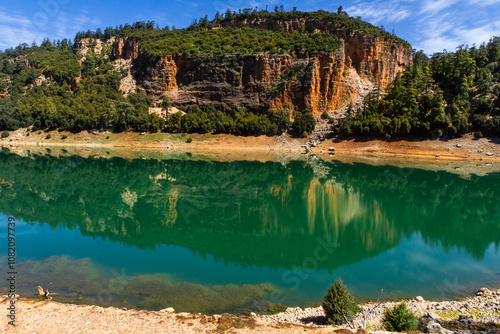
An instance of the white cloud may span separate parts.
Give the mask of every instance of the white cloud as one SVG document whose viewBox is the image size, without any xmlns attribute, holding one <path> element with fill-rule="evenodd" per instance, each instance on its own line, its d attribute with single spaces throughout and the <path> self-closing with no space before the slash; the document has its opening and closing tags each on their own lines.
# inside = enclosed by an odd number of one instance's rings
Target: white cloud
<svg viewBox="0 0 500 334">
<path fill-rule="evenodd" d="M 493 22 L 492 18 L 496 17 L 495 10 L 490 10 L 486 11 L 484 7 L 475 7 L 471 4 L 474 0 L 448 2 L 448 0 L 444 1 L 437 1 L 432 5 L 428 2 L 423 3 L 419 17 L 416 21 L 416 37 L 417 43 L 413 46 L 418 49 L 422 49 L 429 54 L 445 50 L 454 51 L 459 45 L 478 45 L 489 40 L 493 35 L 499 35 L 500 29 L 500 22 L 498 19 Z M 500 2 L 500 0 L 489 0 L 490 3 L 496 2 Z M 435 15 L 438 11 L 440 15 Z"/>
<path fill-rule="evenodd" d="M 461 27 L 456 29 L 455 34 L 464 44 L 468 44 L 470 47 L 473 44 L 479 45 L 483 42 L 487 42 L 492 36 L 499 35 L 500 29 L 500 20 L 495 22 L 478 27 L 474 28 L 465 27 Z"/>
<path fill-rule="evenodd" d="M 454 51 L 457 46 L 461 44 L 459 40 L 445 36 L 434 36 L 426 39 L 414 46 L 418 50 L 424 50 L 426 53 L 431 54 L 445 50 L 450 51 Z"/>
<path fill-rule="evenodd" d="M 380 2 L 376 1 L 370 3 L 366 2 L 362 2 L 344 9 L 353 17 L 360 16 L 373 24 L 377 24 L 381 22 L 399 22 L 409 17 L 411 12 L 410 9 L 403 5 L 404 1 L 388 1 Z"/>
<path fill-rule="evenodd" d="M 500 0 L 430 0 L 416 1 L 412 0 L 402 1 L 391 0 L 387 1 L 379 0 L 354 0 L 346 10 L 351 16 L 360 16 L 365 20 L 377 25 L 383 24 L 388 25 L 392 23 L 398 30 L 407 30 L 406 36 L 399 36 L 411 41 L 415 48 L 422 49 L 427 53 L 441 52 L 444 48 L 452 52 L 461 44 L 479 44 L 488 40 L 493 36 L 500 35 L 500 27 L 498 21 L 500 13 Z"/>
<path fill-rule="evenodd" d="M 27 18 L 21 15 L 17 14 L 12 14 L 8 15 L 7 13 L 1 12 L 0 13 L 0 22 L 4 23 L 3 24 L 7 23 L 16 24 L 26 24 L 30 23 L 30 20 Z"/>
<path fill-rule="evenodd" d="M 437 14 L 443 10 L 444 9 L 454 6 L 458 1 L 459 0 L 428 0 L 424 2 L 421 9 L 421 13 L 428 13 L 433 15 Z"/>
<path fill-rule="evenodd" d="M 72 14 L 66 12 L 60 11 L 52 17 L 46 16 L 47 20 L 40 20 L 40 22 L 35 22 L 35 17 L 31 18 L 15 13 L 8 13 L 4 11 L 0 11 L 0 49 L 4 49 L 17 46 L 22 43 L 26 43 L 30 44 L 35 40 L 39 45 L 44 38 L 56 39 L 73 38 L 75 34 L 91 24 L 97 28 L 101 24 L 99 20 L 93 19 L 83 12 Z"/>
<path fill-rule="evenodd" d="M 43 39 L 43 35 L 32 31 L 21 28 L 16 28 L 5 26 L 0 24 L 0 49 L 5 49 L 16 46 L 22 43 L 26 43 L 31 44 L 31 42 L 37 40 L 39 41 Z"/>
<path fill-rule="evenodd" d="M 56 34 L 56 38 L 72 38 L 78 31 L 87 30 L 83 27 L 87 27 L 90 25 L 94 27 L 92 30 L 97 29 L 102 23 L 97 19 L 93 19 L 85 13 L 81 13 L 75 16 L 72 16 L 65 12 L 61 12 L 56 19 L 54 25 L 58 28 L 55 30 Z"/>
<path fill-rule="evenodd" d="M 430 23 L 428 27 L 425 31 L 422 31 L 422 37 L 415 46 L 415 48 L 424 50 L 430 54 L 443 51 L 445 49 L 449 51 L 454 51 L 458 46 L 463 45 L 473 46 L 473 44 L 479 45 L 484 42 L 487 42 L 492 36 L 497 35 L 500 30 L 500 21 L 495 22 L 476 27 L 472 27 L 464 25 L 456 26 L 450 23 L 442 22 L 438 20 Z"/>
<path fill-rule="evenodd" d="M 0 12 L 0 49 L 14 47 L 22 43 L 30 43 L 34 40 L 41 40 L 43 35 L 42 33 L 33 28 L 32 21 L 28 18 L 19 14 L 13 13 Z"/>
<path fill-rule="evenodd" d="M 483 7 L 493 5 L 500 4 L 500 0 L 469 0 L 469 3 Z"/>
<path fill-rule="evenodd" d="M 416 22 L 417 42 L 414 47 L 419 50 L 421 49 L 428 53 L 432 53 L 440 51 L 444 49 L 451 51 L 457 46 L 457 41 L 451 36 L 450 32 L 454 30 L 457 25 L 450 23 L 450 17 L 446 14 L 441 14 L 443 15 L 435 16 L 431 15 L 422 17 Z"/>
</svg>

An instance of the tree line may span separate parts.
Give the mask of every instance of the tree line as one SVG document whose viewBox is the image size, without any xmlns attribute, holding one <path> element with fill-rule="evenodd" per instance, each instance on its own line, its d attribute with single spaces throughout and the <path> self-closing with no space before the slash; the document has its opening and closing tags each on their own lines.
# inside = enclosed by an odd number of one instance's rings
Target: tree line
<svg viewBox="0 0 500 334">
<path fill-rule="evenodd" d="M 293 122 L 291 122 L 289 113 L 285 111 L 269 110 L 261 114 L 240 110 L 234 110 L 227 112 L 217 110 L 213 104 L 211 103 L 202 106 L 194 105 L 187 106 L 185 115 L 179 112 L 170 115 L 167 119 L 166 130 L 170 132 L 203 133 L 225 133 L 239 135 L 258 135 L 263 134 L 271 136 L 279 135 L 291 129 L 298 136 L 306 136 L 311 133 L 314 129 L 316 122 L 310 111 L 306 110 L 295 113 Z"/>
</svg>

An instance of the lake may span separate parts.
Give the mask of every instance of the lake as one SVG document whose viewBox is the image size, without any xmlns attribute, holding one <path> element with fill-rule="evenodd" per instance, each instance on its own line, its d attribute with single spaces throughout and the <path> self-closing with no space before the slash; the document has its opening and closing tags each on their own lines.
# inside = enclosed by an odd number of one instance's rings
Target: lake
<svg viewBox="0 0 500 334">
<path fill-rule="evenodd" d="M 434 300 L 454 298 L 468 294 L 483 286 L 498 286 L 500 281 L 500 173 L 462 176 L 450 172 L 323 160 L 311 157 L 281 162 L 232 161 L 223 162 L 183 155 L 158 159 L 86 158 L 77 155 L 13 154 L 4 148 L 0 154 L 0 228 L 7 234 L 8 217 L 16 218 L 16 251 L 17 289 L 21 296 L 34 297 L 38 285 L 58 293 L 55 301 L 156 310 L 172 306 L 178 311 L 211 313 L 259 311 L 266 312 L 278 305 L 299 306 L 318 305 L 332 282 L 340 275 L 358 300 L 375 300 L 383 288 L 383 299 L 413 298 L 418 295 Z M 7 239 L 1 238 L 0 269 L 7 273 Z M 0 287 L 5 294 L 7 286 L 3 280 Z"/>
</svg>

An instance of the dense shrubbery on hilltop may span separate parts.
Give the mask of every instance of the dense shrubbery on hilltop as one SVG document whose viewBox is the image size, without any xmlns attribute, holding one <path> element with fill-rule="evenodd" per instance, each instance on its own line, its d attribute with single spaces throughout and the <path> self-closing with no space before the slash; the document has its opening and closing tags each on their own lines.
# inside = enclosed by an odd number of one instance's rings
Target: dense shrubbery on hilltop
<svg viewBox="0 0 500 334">
<path fill-rule="evenodd" d="M 303 12 L 295 10 L 289 11 L 284 11 L 283 7 L 276 6 L 273 13 L 266 10 L 260 11 L 255 11 L 247 9 L 237 13 L 232 12 L 232 15 L 228 16 L 229 12 L 227 10 L 224 17 L 221 21 L 245 19 L 261 19 L 270 18 L 279 21 L 298 19 L 300 18 L 332 22 L 337 25 L 344 27 L 350 30 L 357 30 L 370 35 L 378 36 L 382 36 L 388 39 L 392 39 L 409 46 L 409 43 L 393 34 L 391 34 L 383 29 L 362 20 L 361 17 L 350 17 L 340 6 L 335 14 L 324 10 L 320 10 L 312 12 Z"/>
<path fill-rule="evenodd" d="M 209 20 L 208 16 L 193 21 L 192 25 L 185 29 L 170 29 L 169 25 L 162 29 L 153 21 L 144 22 L 144 21 L 127 24 L 114 28 L 108 27 L 104 30 L 81 32 L 77 33 L 75 41 L 86 38 L 102 39 L 106 40 L 113 36 L 124 37 L 129 37 L 141 40 L 141 50 L 150 54 L 158 56 L 169 54 L 188 54 L 192 55 L 207 54 L 252 54 L 315 51 L 332 52 L 340 47 L 340 39 L 333 33 L 328 32 L 314 33 L 307 33 L 303 31 L 295 33 L 288 33 L 245 27 L 240 29 L 223 27 L 223 24 L 233 20 L 256 19 L 272 19 L 276 21 L 283 21 L 295 19 L 306 19 L 332 22 L 341 29 L 352 30 L 358 30 L 364 33 L 376 36 L 382 36 L 388 39 L 392 39 L 409 46 L 407 42 L 359 18 L 350 17 L 340 7 L 337 14 L 322 10 L 314 12 L 301 12 L 296 10 L 285 12 L 283 6 L 276 7 L 273 13 L 267 10 L 245 9 L 235 12 L 228 11 L 224 14 L 217 12 L 213 20 Z"/>
<path fill-rule="evenodd" d="M 336 35 L 326 32 L 316 34 L 284 33 L 267 30 L 244 27 L 245 28 L 227 28 L 199 31 L 201 30 L 177 30 L 173 31 L 153 30 L 139 30 L 131 32 L 128 36 L 141 40 L 141 50 L 154 56 L 161 56 L 173 54 L 204 55 L 245 54 L 280 54 L 291 52 L 315 51 L 320 52 L 333 52 L 340 48 L 341 42 Z"/>
<path fill-rule="evenodd" d="M 389 138 L 415 136 L 413 137 L 453 138 L 470 131 L 476 131 L 477 136 L 488 135 L 500 135 L 500 37 L 494 37 L 488 43 L 476 48 L 461 47 L 455 52 L 436 53 L 430 59 L 421 52 L 415 54 L 415 62 L 403 74 L 395 80 L 385 97 L 378 92 L 368 95 L 362 111 L 356 113 L 352 112 L 336 126 L 336 131 L 345 135 L 354 135 L 375 136 Z"/>
</svg>

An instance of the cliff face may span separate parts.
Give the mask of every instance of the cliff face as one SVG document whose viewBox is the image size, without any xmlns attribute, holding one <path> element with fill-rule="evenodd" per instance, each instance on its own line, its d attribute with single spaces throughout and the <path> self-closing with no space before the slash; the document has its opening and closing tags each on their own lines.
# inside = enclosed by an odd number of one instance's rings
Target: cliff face
<svg viewBox="0 0 500 334">
<path fill-rule="evenodd" d="M 162 57 L 153 57 L 140 51 L 139 41 L 129 39 L 118 39 L 111 44 L 111 59 L 121 59 L 132 60 L 131 74 L 142 87 L 154 102 L 159 102 L 165 94 L 177 105 L 202 104 L 213 102 L 217 107 L 225 109 L 244 108 L 255 111 L 269 109 L 301 110 L 307 108 L 317 115 L 325 111 L 334 110 L 348 103 L 361 93 L 360 79 L 384 89 L 404 67 L 412 61 L 412 48 L 400 44 L 395 41 L 351 31 L 340 30 L 326 22 L 301 20 L 286 22 L 260 20 L 250 22 L 242 21 L 226 23 L 234 27 L 243 25 L 269 29 L 279 29 L 287 31 L 307 31 L 324 30 L 333 31 L 343 38 L 344 42 L 340 50 L 332 54 L 307 52 L 302 54 L 261 55 L 201 56 L 173 55 Z"/>
<path fill-rule="evenodd" d="M 111 46 L 111 54 L 113 59 L 119 59 L 117 58 L 126 59 L 136 59 L 139 54 L 139 42 L 135 40 L 126 38 L 124 39 L 119 39 L 113 42 Z"/>
<path fill-rule="evenodd" d="M 395 79 L 397 74 L 403 71 L 404 67 L 412 63 L 412 48 L 408 47 L 391 40 L 387 40 L 381 37 L 370 36 L 357 33 L 353 33 L 344 37 L 346 47 L 344 52 L 360 75 L 367 76 L 369 80 L 384 89 Z"/>
</svg>

